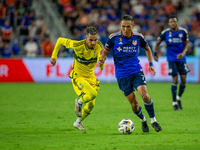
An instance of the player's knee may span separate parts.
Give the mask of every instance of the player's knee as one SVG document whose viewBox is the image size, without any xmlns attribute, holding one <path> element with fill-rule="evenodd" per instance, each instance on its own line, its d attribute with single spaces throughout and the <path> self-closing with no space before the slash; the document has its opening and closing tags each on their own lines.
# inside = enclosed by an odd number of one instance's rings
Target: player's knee
<svg viewBox="0 0 200 150">
<path fill-rule="evenodd" d="M 150 97 L 149 97 L 148 93 L 146 93 L 142 95 L 142 97 L 143 101 L 148 102 L 150 101 Z"/>
<path fill-rule="evenodd" d="M 91 100 L 95 99 L 97 96 L 97 92 L 98 91 L 94 90 L 90 93 L 91 99 Z"/>
<path fill-rule="evenodd" d="M 182 79 L 181 82 L 181 84 L 186 84 L 186 79 Z"/>
<path fill-rule="evenodd" d="M 133 112 L 137 112 L 138 110 L 139 104 L 133 104 L 131 105 L 132 107 Z"/>
<path fill-rule="evenodd" d="M 93 101 L 89 102 L 88 101 L 88 105 L 87 108 L 88 106 L 88 110 L 91 114 L 91 112 L 95 105 L 95 102 Z"/>
</svg>

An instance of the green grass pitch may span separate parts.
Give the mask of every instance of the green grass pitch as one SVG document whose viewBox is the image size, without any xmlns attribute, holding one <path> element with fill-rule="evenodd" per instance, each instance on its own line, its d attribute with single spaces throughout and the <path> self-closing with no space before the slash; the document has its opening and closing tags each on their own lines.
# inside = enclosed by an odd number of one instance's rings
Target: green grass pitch
<svg viewBox="0 0 200 150">
<path fill-rule="evenodd" d="M 187 84 L 185 92 L 182 97 L 183 110 L 175 112 L 172 108 L 171 83 L 148 83 L 148 92 L 154 103 L 155 112 L 158 123 L 162 126 L 163 130 L 158 133 L 151 127 L 150 120 L 144 107 L 143 101 L 137 92 L 139 103 L 143 107 L 143 112 L 147 119 L 150 129 L 150 133 L 143 133 L 141 127 L 141 122 L 132 111 L 127 99 L 118 88 L 117 83 L 101 83 L 101 87 L 98 93 L 95 106 L 91 115 L 83 121 L 84 126 L 87 130 L 86 132 L 80 131 L 73 127 L 73 123 L 77 117 L 74 111 L 74 101 L 77 97 L 72 87 L 71 83 L 43 83 L 39 84 L 33 83 L 0 83 L 0 150 L 116 150 L 131 150 L 135 149 L 154 150 L 190 150 L 200 150 L 200 95 L 200 84 L 190 83 Z M 118 123 L 125 118 L 129 118 L 135 123 L 135 129 L 133 133 L 129 135 L 122 135 L 118 130 Z"/>
</svg>

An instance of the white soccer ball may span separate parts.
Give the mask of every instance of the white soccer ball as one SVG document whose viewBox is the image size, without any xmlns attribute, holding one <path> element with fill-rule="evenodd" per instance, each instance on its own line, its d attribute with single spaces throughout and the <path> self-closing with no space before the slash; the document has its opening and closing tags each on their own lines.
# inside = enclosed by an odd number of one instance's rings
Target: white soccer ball
<svg viewBox="0 0 200 150">
<path fill-rule="evenodd" d="M 123 134 L 130 134 L 134 131 L 135 127 L 133 122 L 129 119 L 124 119 L 120 121 L 118 125 L 118 130 Z"/>
</svg>

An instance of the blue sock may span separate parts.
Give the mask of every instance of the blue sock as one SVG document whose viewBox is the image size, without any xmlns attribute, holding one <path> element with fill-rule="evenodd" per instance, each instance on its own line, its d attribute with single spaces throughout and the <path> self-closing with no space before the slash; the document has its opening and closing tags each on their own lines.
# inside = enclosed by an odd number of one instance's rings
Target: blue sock
<svg viewBox="0 0 200 150">
<path fill-rule="evenodd" d="M 154 108 L 152 98 L 151 101 L 148 103 L 144 102 L 145 108 L 147 112 L 148 113 L 150 118 L 151 118 L 155 117 Z"/>
<path fill-rule="evenodd" d="M 179 89 L 179 93 L 178 95 L 180 98 L 183 93 L 186 86 L 185 84 L 180 84 Z"/>
<path fill-rule="evenodd" d="M 139 106 L 139 110 L 137 112 L 133 112 L 141 119 L 145 118 L 144 117 L 144 115 L 143 115 L 141 106 Z"/>
<path fill-rule="evenodd" d="M 177 84 L 172 83 L 171 90 L 172 94 L 173 102 L 176 102 L 176 98 L 177 88 Z"/>
</svg>

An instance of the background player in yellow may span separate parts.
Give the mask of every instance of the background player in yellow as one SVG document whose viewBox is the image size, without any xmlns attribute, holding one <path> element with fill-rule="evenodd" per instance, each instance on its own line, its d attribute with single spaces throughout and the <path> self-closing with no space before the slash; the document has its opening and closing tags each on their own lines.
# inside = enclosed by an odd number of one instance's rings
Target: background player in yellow
<svg viewBox="0 0 200 150">
<path fill-rule="evenodd" d="M 97 90 L 99 89 L 100 83 L 94 74 L 94 69 L 97 63 L 97 60 L 99 60 L 101 56 L 100 57 L 100 52 L 102 48 L 104 48 L 103 44 L 99 41 L 97 40 L 98 32 L 96 28 L 91 26 L 87 27 L 85 39 L 80 41 L 73 40 L 59 37 L 54 48 L 50 61 L 53 66 L 56 64 L 57 56 L 58 53 L 61 46 L 62 45 L 63 45 L 67 48 L 69 48 L 73 49 L 75 53 L 74 55 L 74 59 L 72 68 L 73 68 L 69 76 L 71 79 L 73 87 L 76 93 L 79 97 L 80 98 L 75 99 L 75 112 L 78 117 L 74 123 L 73 126 L 78 129 L 81 130 L 86 130 L 82 125 L 82 121 L 90 114 L 95 104 L 95 100 L 97 95 Z M 85 103 L 85 105 L 82 110 L 82 104 Z M 104 65 L 99 69 L 103 70 L 104 66 Z"/>
</svg>

